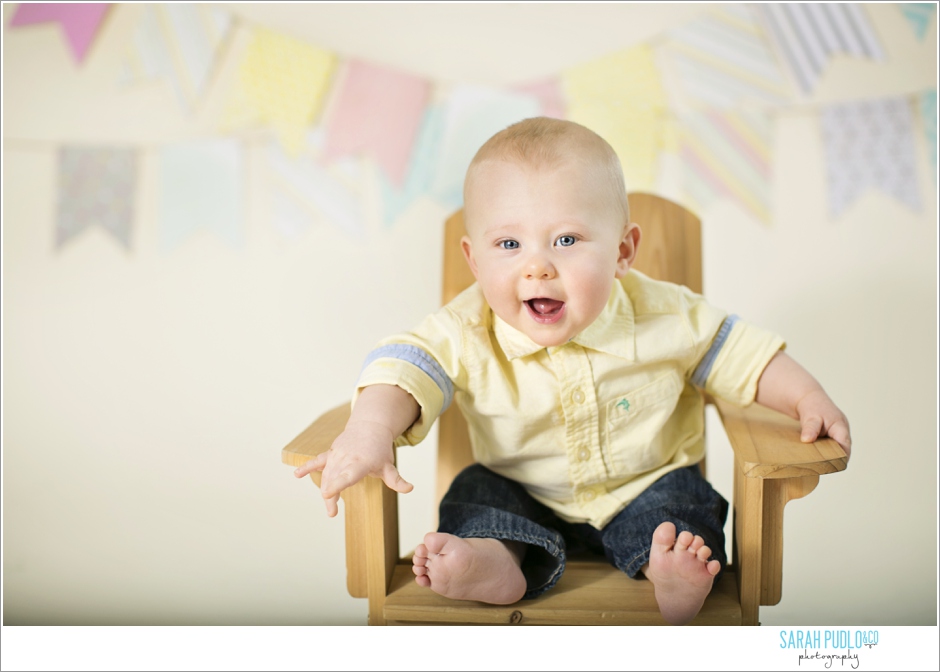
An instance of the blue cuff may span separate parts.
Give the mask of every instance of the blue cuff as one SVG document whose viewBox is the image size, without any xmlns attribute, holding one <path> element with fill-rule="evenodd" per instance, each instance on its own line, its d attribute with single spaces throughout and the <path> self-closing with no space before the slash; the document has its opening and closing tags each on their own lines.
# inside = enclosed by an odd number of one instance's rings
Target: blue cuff
<svg viewBox="0 0 940 672">
<path fill-rule="evenodd" d="M 377 359 L 384 358 L 398 359 L 407 362 L 416 366 L 429 376 L 439 388 L 443 394 L 444 400 L 441 412 L 448 408 L 453 398 L 454 391 L 452 381 L 438 362 L 424 350 L 416 346 L 400 344 L 393 344 L 380 347 L 369 353 L 363 365 L 363 370 Z"/>
<path fill-rule="evenodd" d="M 704 389 L 707 380 L 709 376 L 715 360 L 727 339 L 734 325 L 740 318 L 736 315 L 730 315 L 723 322 L 709 349 L 705 354 L 692 375 L 691 383 L 697 387 Z"/>
</svg>

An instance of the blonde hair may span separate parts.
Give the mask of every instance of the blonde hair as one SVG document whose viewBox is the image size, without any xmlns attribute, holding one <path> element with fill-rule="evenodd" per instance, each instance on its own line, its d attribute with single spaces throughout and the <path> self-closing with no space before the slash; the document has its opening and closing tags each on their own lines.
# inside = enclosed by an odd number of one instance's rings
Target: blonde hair
<svg viewBox="0 0 940 672">
<path fill-rule="evenodd" d="M 477 168 L 482 164 L 492 160 L 515 161 L 534 168 L 556 166 L 568 162 L 579 162 L 590 168 L 600 168 L 607 179 L 612 198 L 616 200 L 623 213 L 624 222 L 630 221 L 625 183 L 620 160 L 610 144 L 595 132 L 575 122 L 545 117 L 533 117 L 513 124 L 494 135 L 481 146 L 468 167 L 464 184 L 464 202 L 467 203 L 467 192 Z"/>
</svg>

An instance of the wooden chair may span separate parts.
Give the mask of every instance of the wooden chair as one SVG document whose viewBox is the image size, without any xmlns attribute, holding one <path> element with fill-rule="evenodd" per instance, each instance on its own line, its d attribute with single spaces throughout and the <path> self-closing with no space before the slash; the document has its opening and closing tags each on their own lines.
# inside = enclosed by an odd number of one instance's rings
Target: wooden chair
<svg viewBox="0 0 940 672">
<path fill-rule="evenodd" d="M 371 476 L 343 493 L 345 508 L 347 587 L 351 596 L 369 599 L 368 624 L 512 624 L 663 625 L 649 580 L 631 580 L 601 559 L 569 559 L 559 584 L 539 598 L 503 607 L 445 598 L 415 584 L 410 558 L 399 558 L 397 494 Z M 719 401 L 714 401 L 734 452 L 733 535 L 731 562 L 692 625 L 758 625 L 759 605 L 775 605 L 781 598 L 783 508 L 789 500 L 805 496 L 816 487 L 820 475 L 844 470 L 848 458 L 836 442 L 826 438 L 809 445 L 800 442 L 797 421 L 754 404 L 744 409 Z M 702 293 L 700 221 L 690 212 L 677 204 L 651 194 L 633 193 L 628 196 L 632 219 L 640 225 L 643 235 L 635 268 L 652 277 L 683 284 Z M 439 419 L 439 447 L 437 467 L 438 501 L 456 474 L 473 461 L 465 421 L 454 404 Z M 297 467 L 329 447 L 349 419 L 349 402 L 326 412 L 282 450 L 282 462 Z M 446 221 L 444 255 L 443 302 L 447 302 L 474 281 L 458 244 L 464 233 L 462 210 Z M 319 473 L 310 477 L 319 485 Z"/>
</svg>

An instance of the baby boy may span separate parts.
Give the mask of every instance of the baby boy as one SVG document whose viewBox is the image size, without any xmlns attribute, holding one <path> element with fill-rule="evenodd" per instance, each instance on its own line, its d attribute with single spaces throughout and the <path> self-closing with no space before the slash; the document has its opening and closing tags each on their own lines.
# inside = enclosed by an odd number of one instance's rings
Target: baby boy
<svg viewBox="0 0 940 672">
<path fill-rule="evenodd" d="M 803 442 L 827 435 L 851 451 L 848 421 L 817 381 L 784 352 L 783 339 L 715 308 L 683 286 L 652 280 L 632 268 L 641 239 L 640 227 L 631 222 L 620 162 L 609 144 L 591 130 L 569 121 L 534 117 L 497 133 L 480 148 L 467 171 L 464 188 L 466 235 L 460 244 L 477 282 L 410 332 L 383 340 L 368 357 L 359 379 L 350 420 L 331 448 L 295 471 L 298 477 L 322 470 L 321 490 L 330 516 L 336 515 L 340 492 L 370 474 L 402 494 L 413 489 L 393 465 L 393 446 L 422 441 L 437 417 L 454 400 L 467 420 L 476 463 L 460 473 L 441 502 L 439 531 L 428 533 L 413 554 L 416 583 L 453 599 L 509 604 L 548 591 L 561 577 L 567 555 L 576 549 L 597 552 L 630 577 L 650 579 L 662 615 L 668 623 L 684 624 L 696 616 L 725 562 L 723 529 L 729 505 L 700 474 L 697 466 L 704 455 L 702 391 L 744 406 L 754 401 L 799 419 Z"/>
</svg>

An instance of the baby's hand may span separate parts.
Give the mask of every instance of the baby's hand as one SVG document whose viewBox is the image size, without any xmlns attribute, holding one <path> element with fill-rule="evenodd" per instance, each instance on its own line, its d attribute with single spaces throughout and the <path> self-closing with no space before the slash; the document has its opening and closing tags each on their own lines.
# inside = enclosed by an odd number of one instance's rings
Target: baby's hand
<svg viewBox="0 0 940 672">
<path fill-rule="evenodd" d="M 801 441 L 806 442 L 811 442 L 822 436 L 827 436 L 839 443 L 849 458 L 852 444 L 848 420 L 823 390 L 815 390 L 804 397 L 798 402 L 796 408 L 801 425 Z"/>
<path fill-rule="evenodd" d="M 348 423 L 342 434 L 338 436 L 328 451 L 322 453 L 295 470 L 294 475 L 299 478 L 315 471 L 322 471 L 321 494 L 325 501 L 328 516 L 333 517 L 338 513 L 337 503 L 341 492 L 369 475 L 381 478 L 389 488 L 401 493 L 410 492 L 414 486 L 402 478 L 394 464 L 393 442 L 395 438 L 385 425 L 367 421 L 357 421 Z"/>
</svg>

